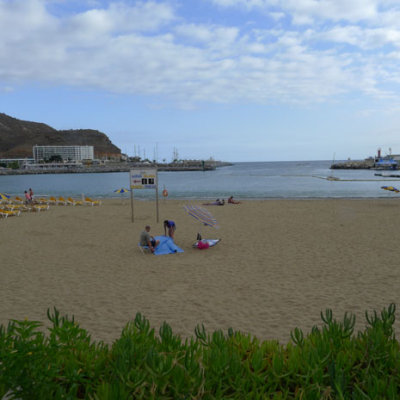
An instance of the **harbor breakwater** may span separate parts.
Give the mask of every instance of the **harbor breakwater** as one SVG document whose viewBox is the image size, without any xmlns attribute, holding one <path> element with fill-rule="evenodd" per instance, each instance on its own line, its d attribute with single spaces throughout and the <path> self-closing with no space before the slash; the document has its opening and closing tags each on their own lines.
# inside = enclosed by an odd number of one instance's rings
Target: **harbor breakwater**
<svg viewBox="0 0 400 400">
<path fill-rule="evenodd" d="M 82 173 L 103 173 L 128 172 L 132 169 L 137 168 L 157 168 L 158 171 L 174 171 L 178 172 L 183 171 L 212 171 L 219 167 L 231 165 L 231 163 L 218 161 L 208 161 L 200 164 L 184 163 L 156 164 L 146 163 L 117 163 L 105 165 L 93 165 L 71 166 L 64 167 L 62 164 L 55 167 L 46 166 L 46 164 L 38 168 L 21 168 L 17 169 L 5 168 L 0 168 L 0 175 L 19 175 L 42 174 L 59 174 Z"/>
<path fill-rule="evenodd" d="M 371 169 L 375 168 L 375 163 L 374 159 L 366 159 L 364 160 L 349 160 L 344 162 L 336 163 L 332 164 L 330 168 L 331 169 Z"/>
</svg>

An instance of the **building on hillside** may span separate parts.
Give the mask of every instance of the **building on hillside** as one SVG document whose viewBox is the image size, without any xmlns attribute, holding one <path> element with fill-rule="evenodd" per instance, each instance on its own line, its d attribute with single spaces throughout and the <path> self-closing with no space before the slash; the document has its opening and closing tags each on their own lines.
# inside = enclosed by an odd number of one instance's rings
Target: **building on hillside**
<svg viewBox="0 0 400 400">
<path fill-rule="evenodd" d="M 35 164 L 41 161 L 46 161 L 50 160 L 55 157 L 61 157 L 62 161 L 67 162 L 79 162 L 85 160 L 94 160 L 94 146 L 39 146 L 37 145 L 33 147 L 33 156 L 35 160 Z"/>
</svg>

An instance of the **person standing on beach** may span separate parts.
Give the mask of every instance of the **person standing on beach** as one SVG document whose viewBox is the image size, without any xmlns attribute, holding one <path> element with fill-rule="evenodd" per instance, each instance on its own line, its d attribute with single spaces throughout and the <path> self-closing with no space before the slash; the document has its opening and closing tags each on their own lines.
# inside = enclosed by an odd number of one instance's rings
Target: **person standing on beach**
<svg viewBox="0 0 400 400">
<path fill-rule="evenodd" d="M 174 221 L 170 220 L 165 220 L 164 223 L 164 229 L 165 237 L 167 234 L 167 227 L 168 229 L 168 236 L 174 239 L 174 233 L 176 229 L 176 225 Z"/>
<path fill-rule="evenodd" d="M 31 204 L 32 201 L 31 198 L 30 194 L 25 190 L 24 192 L 25 198 L 25 203 L 27 204 Z"/>
<path fill-rule="evenodd" d="M 155 238 L 149 234 L 151 228 L 149 225 L 145 225 L 145 230 L 141 232 L 140 239 L 140 245 L 143 246 L 148 246 L 152 253 L 154 253 L 155 249 L 158 245 L 159 244 L 159 240 L 155 240 Z"/>
<path fill-rule="evenodd" d="M 35 201 L 34 200 L 34 194 L 32 188 L 29 188 L 29 194 L 31 202 Z"/>
</svg>

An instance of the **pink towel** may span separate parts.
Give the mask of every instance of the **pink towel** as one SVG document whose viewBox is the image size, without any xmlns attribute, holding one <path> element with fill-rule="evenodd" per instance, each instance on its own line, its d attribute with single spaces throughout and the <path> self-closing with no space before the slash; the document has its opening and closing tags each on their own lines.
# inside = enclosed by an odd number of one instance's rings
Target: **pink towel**
<svg viewBox="0 0 400 400">
<path fill-rule="evenodd" d="M 199 242 L 198 240 L 197 247 L 199 249 L 207 249 L 209 248 L 209 244 L 208 242 L 204 242 L 200 240 Z"/>
</svg>

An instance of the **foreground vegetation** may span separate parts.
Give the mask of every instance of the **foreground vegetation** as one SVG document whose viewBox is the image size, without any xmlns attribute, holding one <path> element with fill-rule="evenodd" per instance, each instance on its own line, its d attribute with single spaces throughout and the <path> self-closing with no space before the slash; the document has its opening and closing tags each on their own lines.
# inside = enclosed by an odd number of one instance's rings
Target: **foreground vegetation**
<svg viewBox="0 0 400 400">
<path fill-rule="evenodd" d="M 184 341 L 173 333 L 169 325 L 164 322 L 157 335 L 145 318 L 140 314 L 123 329 L 121 336 L 112 346 L 93 341 L 87 332 L 68 316 L 61 316 L 56 309 L 47 314 L 52 324 L 46 336 L 37 321 L 11 321 L 8 326 L 0 326 L 0 398 L 37 399 L 215 399 L 400 399 L 400 350 L 393 329 L 396 307 L 392 304 L 380 313 L 366 314 L 367 325 L 364 330 L 354 334 L 355 317 L 346 313 L 342 321 L 335 320 L 330 309 L 321 314 L 323 323 L 321 327 L 314 326 L 309 334 L 305 335 L 297 328 L 291 333 L 292 341 L 284 346 L 275 341 L 260 342 L 257 338 L 229 330 L 226 335 L 220 330 L 208 335 L 203 326 L 195 328 L 195 336 Z"/>
</svg>

